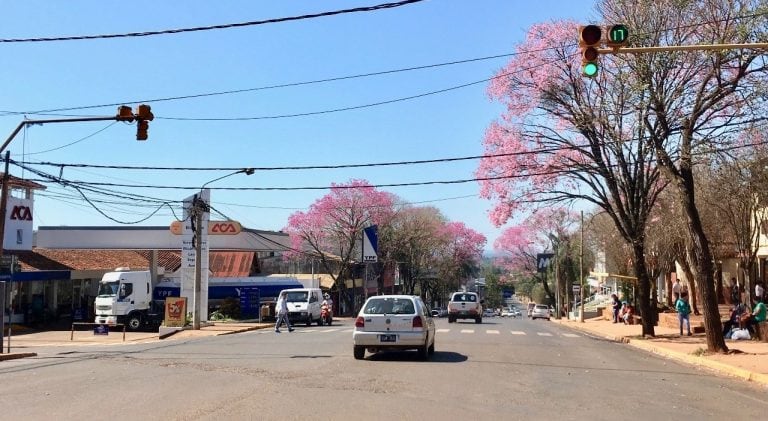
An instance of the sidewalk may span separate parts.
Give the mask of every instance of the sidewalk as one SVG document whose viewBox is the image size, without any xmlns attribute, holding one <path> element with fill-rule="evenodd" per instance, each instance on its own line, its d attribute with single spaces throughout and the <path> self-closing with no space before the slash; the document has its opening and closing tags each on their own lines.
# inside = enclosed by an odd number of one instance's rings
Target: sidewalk
<svg viewBox="0 0 768 421">
<path fill-rule="evenodd" d="M 727 354 L 708 354 L 705 334 L 699 333 L 689 336 L 679 336 L 679 330 L 661 326 L 655 326 L 656 338 L 642 338 L 642 325 L 632 325 L 616 324 L 602 318 L 586 319 L 583 323 L 573 320 L 551 320 L 566 327 L 579 330 L 589 334 L 619 342 L 675 360 L 710 369 L 722 374 L 733 376 L 768 387 L 768 343 L 753 340 L 743 341 L 726 340 L 726 344 L 731 352 Z"/>
<path fill-rule="evenodd" d="M 108 335 L 94 335 L 92 328 L 78 330 L 73 333 L 69 330 L 62 330 L 16 333 L 10 339 L 10 353 L 8 353 L 8 337 L 4 338 L 2 353 L 0 357 L 0 361 L 37 356 L 42 349 L 93 346 L 116 345 L 135 343 L 149 343 L 162 341 L 181 340 L 191 338 L 225 335 L 272 327 L 274 323 L 217 322 L 208 326 L 204 326 L 199 330 L 182 330 L 164 339 L 160 339 L 158 332 L 126 332 L 124 341 L 122 330 L 111 330 Z"/>
</svg>

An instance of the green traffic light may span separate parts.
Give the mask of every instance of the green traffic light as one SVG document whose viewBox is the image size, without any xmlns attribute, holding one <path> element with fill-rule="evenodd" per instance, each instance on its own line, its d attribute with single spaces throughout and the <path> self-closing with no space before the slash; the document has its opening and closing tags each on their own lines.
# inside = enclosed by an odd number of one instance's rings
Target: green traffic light
<svg viewBox="0 0 768 421">
<path fill-rule="evenodd" d="M 599 69 L 597 64 L 593 62 L 589 62 L 583 65 L 583 75 L 589 77 L 593 77 L 597 75 Z"/>
</svg>

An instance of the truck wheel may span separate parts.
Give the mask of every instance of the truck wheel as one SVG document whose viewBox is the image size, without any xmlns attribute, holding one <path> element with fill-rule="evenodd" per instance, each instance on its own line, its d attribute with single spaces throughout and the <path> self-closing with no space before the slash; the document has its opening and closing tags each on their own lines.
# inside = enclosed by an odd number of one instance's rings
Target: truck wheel
<svg viewBox="0 0 768 421">
<path fill-rule="evenodd" d="M 142 322 L 141 315 L 136 313 L 131 313 L 127 318 L 125 322 L 127 330 L 136 331 L 140 329 L 142 325 Z"/>
<path fill-rule="evenodd" d="M 354 346 L 353 351 L 353 355 L 355 359 L 359 360 L 364 358 L 365 352 L 365 348 L 361 346 Z"/>
<path fill-rule="evenodd" d="M 306 322 L 306 326 L 309 327 L 311 326 L 312 320 L 311 314 L 307 316 Z"/>
</svg>

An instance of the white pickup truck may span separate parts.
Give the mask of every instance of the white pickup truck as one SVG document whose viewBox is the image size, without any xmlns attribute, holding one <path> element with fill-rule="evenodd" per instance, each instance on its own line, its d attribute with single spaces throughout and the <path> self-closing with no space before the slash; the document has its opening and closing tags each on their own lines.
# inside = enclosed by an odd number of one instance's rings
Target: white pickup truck
<svg viewBox="0 0 768 421">
<path fill-rule="evenodd" d="M 483 310 L 482 306 L 483 302 L 475 292 L 453 292 L 448 305 L 448 322 L 452 323 L 459 319 L 474 319 L 477 324 L 482 323 Z"/>
</svg>

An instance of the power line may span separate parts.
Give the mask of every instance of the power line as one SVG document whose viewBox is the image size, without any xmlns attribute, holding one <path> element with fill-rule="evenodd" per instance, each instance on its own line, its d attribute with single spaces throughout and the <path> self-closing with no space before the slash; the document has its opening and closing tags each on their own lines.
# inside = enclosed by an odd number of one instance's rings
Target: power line
<svg viewBox="0 0 768 421">
<path fill-rule="evenodd" d="M 406 5 L 423 1 L 424 0 L 404 0 L 397 2 L 387 3 L 371 6 L 343 9 L 312 14 L 268 19 L 264 20 L 205 26 L 186 28 L 151 31 L 134 32 L 115 34 L 85 35 L 53 37 L 25 38 L 12 38 L 0 39 L 0 43 L 18 43 L 68 41 L 123 38 L 142 37 L 161 35 L 185 33 L 253 26 L 309 19 L 361 12 L 369 12 L 400 7 Z"/>
</svg>

